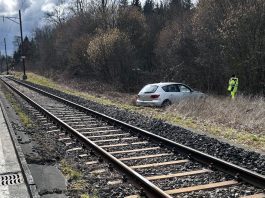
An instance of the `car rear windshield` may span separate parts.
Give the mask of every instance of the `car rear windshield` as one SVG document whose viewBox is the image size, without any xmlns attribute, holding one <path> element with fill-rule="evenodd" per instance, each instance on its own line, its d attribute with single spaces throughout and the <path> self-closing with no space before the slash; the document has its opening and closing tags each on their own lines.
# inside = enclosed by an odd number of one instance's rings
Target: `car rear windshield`
<svg viewBox="0 0 265 198">
<path fill-rule="evenodd" d="M 146 85 L 142 90 L 143 93 L 153 93 L 157 90 L 158 86 L 156 85 Z"/>
</svg>

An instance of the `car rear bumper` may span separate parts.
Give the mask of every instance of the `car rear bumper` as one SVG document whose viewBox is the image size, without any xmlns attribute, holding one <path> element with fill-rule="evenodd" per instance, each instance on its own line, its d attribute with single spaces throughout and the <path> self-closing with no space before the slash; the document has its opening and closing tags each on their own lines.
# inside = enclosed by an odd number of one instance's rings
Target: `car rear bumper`
<svg viewBox="0 0 265 198">
<path fill-rule="evenodd" d="M 159 100 L 146 101 L 138 100 L 137 100 L 136 103 L 136 105 L 141 106 L 161 106 L 162 104 L 163 103 Z"/>
</svg>

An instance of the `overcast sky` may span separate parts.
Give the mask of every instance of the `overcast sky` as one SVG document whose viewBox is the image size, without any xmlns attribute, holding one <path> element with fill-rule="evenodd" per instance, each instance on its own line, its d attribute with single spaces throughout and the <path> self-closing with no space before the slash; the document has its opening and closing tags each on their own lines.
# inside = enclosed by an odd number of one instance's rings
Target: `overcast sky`
<svg viewBox="0 0 265 198">
<path fill-rule="evenodd" d="M 18 17 L 18 10 L 20 9 L 22 10 L 23 28 L 23 37 L 27 36 L 31 37 L 32 33 L 35 28 L 40 26 L 46 22 L 43 18 L 45 12 L 52 10 L 58 1 L 59 0 L 0 0 L 0 51 L 3 55 L 4 51 L 4 43 L 3 39 L 6 38 L 8 54 L 13 54 L 14 49 L 13 41 L 15 36 L 19 36 L 20 34 L 19 29 L 19 25 L 6 19 L 3 22 L 3 16 L 14 16 Z M 70 2 L 72 0 L 65 0 L 66 2 Z M 195 2 L 198 0 L 193 0 L 191 1 Z M 146 0 L 140 0 L 143 2 Z"/>
</svg>

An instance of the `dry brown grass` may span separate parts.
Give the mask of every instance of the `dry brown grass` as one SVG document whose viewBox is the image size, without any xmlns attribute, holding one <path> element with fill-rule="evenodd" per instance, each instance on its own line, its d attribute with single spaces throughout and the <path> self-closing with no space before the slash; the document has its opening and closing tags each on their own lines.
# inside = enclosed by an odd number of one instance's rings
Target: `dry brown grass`
<svg viewBox="0 0 265 198">
<path fill-rule="evenodd" d="M 56 79 L 56 82 L 65 87 L 79 91 L 88 93 L 100 98 L 113 100 L 119 102 L 126 103 L 135 104 L 136 96 L 136 94 L 124 93 L 118 91 L 113 87 L 108 84 L 104 84 L 101 82 L 90 80 L 85 80 L 87 81 L 76 79 L 69 79 L 67 80 L 67 84 L 65 83 L 65 79 Z"/>
<path fill-rule="evenodd" d="M 203 121 L 209 123 L 214 123 L 240 130 L 244 130 L 252 133 L 265 135 L 265 99 L 262 97 L 254 97 L 238 96 L 234 101 L 227 97 L 219 97 L 209 96 L 203 99 L 186 100 L 173 105 L 165 110 L 168 112 L 174 112 L 179 115 L 190 118 Z"/>
</svg>

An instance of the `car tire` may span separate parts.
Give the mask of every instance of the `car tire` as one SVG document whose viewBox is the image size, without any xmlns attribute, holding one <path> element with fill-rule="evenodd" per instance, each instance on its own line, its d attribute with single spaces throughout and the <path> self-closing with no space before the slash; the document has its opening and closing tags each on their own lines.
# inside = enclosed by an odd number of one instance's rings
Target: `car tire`
<svg viewBox="0 0 265 198">
<path fill-rule="evenodd" d="M 162 106 L 162 107 L 166 107 L 171 105 L 172 104 L 170 100 L 166 99 L 168 100 L 163 101 Z"/>
</svg>

